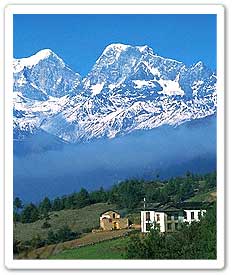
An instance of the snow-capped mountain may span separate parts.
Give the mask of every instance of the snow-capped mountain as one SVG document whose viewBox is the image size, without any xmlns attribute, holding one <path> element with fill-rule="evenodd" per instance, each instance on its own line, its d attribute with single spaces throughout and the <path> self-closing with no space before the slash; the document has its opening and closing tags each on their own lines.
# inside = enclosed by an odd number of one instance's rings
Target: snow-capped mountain
<svg viewBox="0 0 232 275">
<path fill-rule="evenodd" d="M 46 49 L 42 50 L 33 56 L 26 58 L 19 59 L 15 59 L 13 64 L 14 80 L 14 91 L 20 92 L 26 97 L 32 99 L 43 100 L 47 100 L 50 96 L 59 98 L 70 93 L 72 91 L 80 84 L 81 78 L 79 74 L 75 73 L 55 54 L 50 50 Z"/>
<path fill-rule="evenodd" d="M 72 93 L 81 83 L 81 78 L 79 74 L 74 72 L 54 53 L 48 49 L 44 49 L 30 57 L 19 59 L 13 59 L 14 91 L 13 99 L 14 101 L 14 133 L 17 138 L 27 135 L 40 127 L 43 121 L 53 115 L 61 111 L 63 105 L 67 103 L 67 99 Z"/>
<path fill-rule="evenodd" d="M 50 50 L 43 50 L 31 57 L 14 60 L 14 130 L 15 138 L 21 138 L 40 129 L 69 142 L 75 143 L 103 137 L 111 138 L 130 133 L 136 130 L 146 130 L 158 127 L 162 125 L 171 125 L 175 126 L 196 119 L 203 118 L 216 113 L 216 75 L 200 61 L 188 68 L 184 63 L 157 55 L 149 46 L 133 46 L 121 44 L 112 44 L 107 46 L 87 76 L 82 79 L 79 74 L 74 72 L 54 53 Z"/>
</svg>

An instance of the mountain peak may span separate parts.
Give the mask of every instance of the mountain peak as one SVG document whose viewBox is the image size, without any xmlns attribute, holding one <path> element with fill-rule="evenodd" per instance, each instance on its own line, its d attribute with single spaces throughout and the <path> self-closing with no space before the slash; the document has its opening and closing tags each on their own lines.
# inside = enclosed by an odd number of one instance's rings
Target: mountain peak
<svg viewBox="0 0 232 275">
<path fill-rule="evenodd" d="M 38 58 L 43 59 L 47 58 L 51 55 L 55 55 L 51 49 L 43 49 L 39 51 L 34 55 L 34 57 L 36 56 Z"/>
<path fill-rule="evenodd" d="M 32 56 L 19 59 L 14 59 L 13 63 L 14 71 L 15 73 L 21 71 L 24 67 L 28 67 L 30 68 L 36 65 L 41 61 L 46 59 L 52 56 L 59 60 L 63 65 L 63 61 L 50 49 L 43 49 L 32 55 Z"/>
<path fill-rule="evenodd" d="M 113 51 L 111 50 L 121 52 L 127 50 L 129 48 L 136 49 L 140 51 L 140 53 L 148 53 L 146 52 L 153 54 L 154 54 L 152 49 L 147 45 L 138 46 L 128 45 L 130 44 L 116 43 L 112 43 L 107 46 L 103 52 L 103 54 L 107 53 L 109 51 Z"/>
<path fill-rule="evenodd" d="M 109 52 L 114 51 L 121 52 L 125 50 L 129 47 L 131 46 L 129 45 L 128 45 L 120 43 L 111 43 L 113 44 L 109 44 L 108 47 L 107 45 L 103 52 L 103 55 L 108 53 Z"/>
<path fill-rule="evenodd" d="M 149 54 L 154 54 L 154 53 L 152 49 L 153 48 L 151 48 L 147 45 L 143 45 L 145 46 L 136 46 L 136 47 L 142 54 L 151 53 Z"/>
</svg>

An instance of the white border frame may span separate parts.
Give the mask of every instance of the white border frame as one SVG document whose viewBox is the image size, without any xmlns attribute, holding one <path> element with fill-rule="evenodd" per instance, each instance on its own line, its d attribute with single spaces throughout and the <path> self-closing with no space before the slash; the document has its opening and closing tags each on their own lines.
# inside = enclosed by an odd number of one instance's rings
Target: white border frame
<svg viewBox="0 0 232 275">
<path fill-rule="evenodd" d="M 9 94 L 13 94 L 13 75 L 12 68 L 13 46 L 13 15 L 16 14 L 112 14 L 217 14 L 217 91 L 219 91 L 217 95 L 218 106 L 217 107 L 217 260 L 13 260 L 13 249 L 12 245 L 13 235 L 13 125 L 12 98 L 5 96 L 5 266 L 9 269 L 85 269 L 144 269 L 210 269 L 220 269 L 224 267 L 224 183 L 224 98 L 224 7 L 221 5 L 169 5 L 119 4 L 121 5 L 113 4 L 108 5 L 102 4 L 80 4 L 76 5 L 8 5 L 5 9 L 5 91 Z"/>
</svg>

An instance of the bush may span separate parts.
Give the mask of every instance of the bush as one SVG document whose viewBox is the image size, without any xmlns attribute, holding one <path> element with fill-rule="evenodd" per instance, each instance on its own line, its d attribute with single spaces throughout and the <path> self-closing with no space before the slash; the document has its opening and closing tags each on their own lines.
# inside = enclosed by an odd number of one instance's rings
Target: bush
<svg viewBox="0 0 232 275">
<path fill-rule="evenodd" d="M 18 254 L 20 251 L 20 241 L 15 239 L 13 239 L 13 252 L 14 254 Z"/>
<path fill-rule="evenodd" d="M 35 249 L 42 247 L 45 245 L 45 241 L 41 239 L 40 235 L 36 235 L 30 242 L 30 246 Z"/>
<path fill-rule="evenodd" d="M 37 221 L 39 218 L 39 213 L 38 209 L 35 205 L 31 203 L 32 204 L 27 205 L 22 212 L 21 217 L 22 224 L 23 223 L 31 223 Z"/>
<path fill-rule="evenodd" d="M 132 236 L 129 242 L 127 249 L 127 258 L 132 259 L 216 259 L 216 204 L 210 209 L 208 210 L 205 217 L 200 220 L 200 222 L 194 222 L 189 225 L 182 225 L 181 229 L 171 234 L 160 234 L 157 229 L 151 230 L 148 234 L 144 235 L 138 234 Z"/>
<path fill-rule="evenodd" d="M 56 243 L 63 242 L 75 239 L 80 237 L 81 234 L 77 232 L 73 231 L 66 225 L 59 229 L 58 229 L 56 233 L 55 232 L 51 230 L 48 232 L 47 243 L 48 244 L 52 244 Z"/>
<path fill-rule="evenodd" d="M 51 227 L 51 223 L 50 225 L 46 220 L 42 225 L 41 227 L 42 229 L 46 229 Z"/>
<path fill-rule="evenodd" d="M 91 230 L 95 228 L 85 228 L 84 228 L 82 231 L 82 233 L 89 233 L 93 231 Z M 95 229 L 99 228 L 98 227 L 96 228 Z"/>
</svg>

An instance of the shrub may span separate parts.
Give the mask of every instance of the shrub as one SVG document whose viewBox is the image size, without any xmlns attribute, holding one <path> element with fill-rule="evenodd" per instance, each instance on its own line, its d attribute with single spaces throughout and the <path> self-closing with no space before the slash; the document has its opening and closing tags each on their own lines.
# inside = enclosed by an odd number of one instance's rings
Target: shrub
<svg viewBox="0 0 232 275">
<path fill-rule="evenodd" d="M 62 227 L 55 232 L 51 230 L 49 232 L 48 231 L 47 244 L 52 244 L 56 243 L 63 242 L 75 239 L 80 237 L 81 234 L 78 232 L 73 231 L 66 225 Z"/>
<path fill-rule="evenodd" d="M 46 221 L 42 224 L 41 228 L 44 229 L 46 229 L 51 227 L 51 224 Z"/>
</svg>

